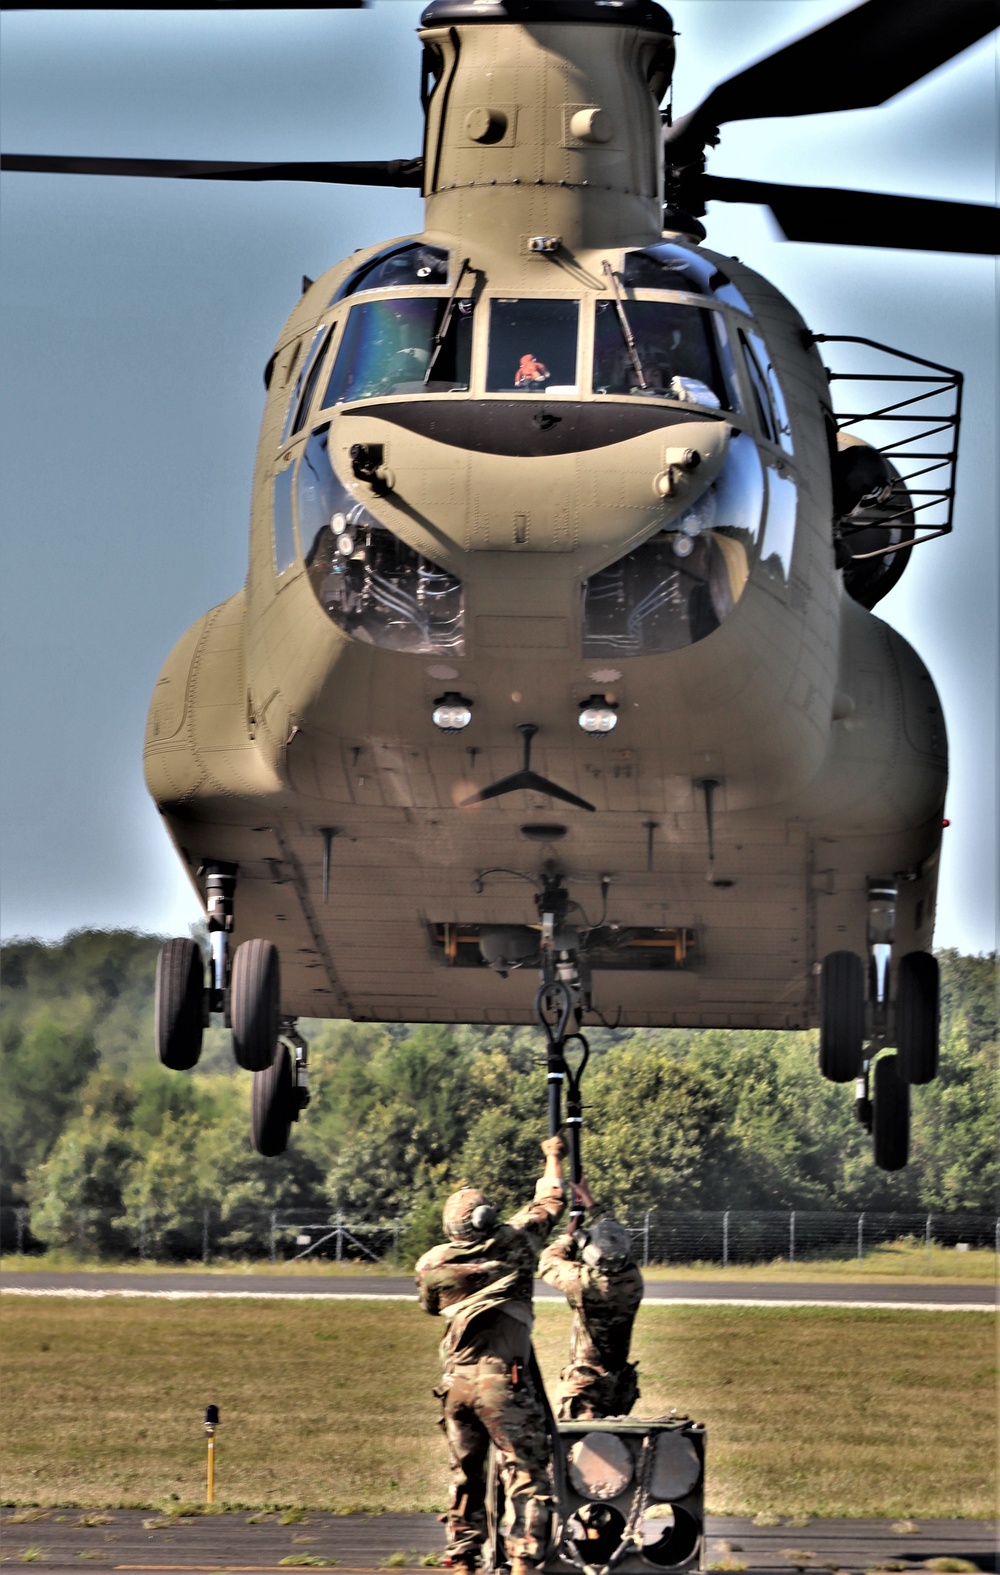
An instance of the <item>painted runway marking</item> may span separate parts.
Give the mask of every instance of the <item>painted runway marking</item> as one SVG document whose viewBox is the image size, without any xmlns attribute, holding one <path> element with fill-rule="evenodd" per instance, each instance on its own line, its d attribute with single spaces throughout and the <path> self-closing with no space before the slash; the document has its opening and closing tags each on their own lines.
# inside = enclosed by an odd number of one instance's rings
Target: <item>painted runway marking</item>
<svg viewBox="0 0 1000 1575">
<path fill-rule="evenodd" d="M 394 1293 L 384 1294 L 358 1293 L 234 1291 L 112 1289 L 0 1287 L 0 1295 L 68 1299 L 137 1298 L 175 1301 L 221 1299 L 293 1301 L 324 1301 L 402 1302 L 418 1305 L 415 1296 Z M 654 1296 L 644 1300 L 643 1307 L 751 1308 L 778 1311 L 790 1309 L 819 1309 L 848 1312 L 857 1310 L 927 1312 L 996 1312 L 992 1304 L 967 1302 L 841 1301 L 811 1299 L 707 1298 L 684 1297 L 672 1298 Z"/>
</svg>

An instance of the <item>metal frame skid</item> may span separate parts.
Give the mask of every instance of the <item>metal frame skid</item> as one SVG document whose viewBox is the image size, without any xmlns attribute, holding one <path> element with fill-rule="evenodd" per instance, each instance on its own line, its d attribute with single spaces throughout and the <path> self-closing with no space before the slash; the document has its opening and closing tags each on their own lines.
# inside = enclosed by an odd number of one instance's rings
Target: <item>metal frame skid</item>
<svg viewBox="0 0 1000 1575">
<path fill-rule="evenodd" d="M 704 1481 L 706 1427 L 687 1418 L 668 1417 L 652 1420 L 617 1418 L 596 1422 L 579 1421 L 560 1423 L 554 1464 L 556 1495 L 560 1509 L 557 1543 L 542 1567 L 553 1575 L 577 1571 L 584 1575 L 639 1575 L 658 1570 L 704 1568 Z"/>
</svg>

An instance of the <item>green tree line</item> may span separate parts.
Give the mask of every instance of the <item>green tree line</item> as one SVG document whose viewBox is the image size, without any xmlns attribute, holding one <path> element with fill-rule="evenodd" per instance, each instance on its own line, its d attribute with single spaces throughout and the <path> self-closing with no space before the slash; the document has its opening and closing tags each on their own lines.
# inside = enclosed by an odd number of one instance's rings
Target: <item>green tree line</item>
<svg viewBox="0 0 1000 1575">
<path fill-rule="evenodd" d="M 206 1208 L 217 1220 L 213 1243 L 231 1249 L 255 1245 L 268 1210 L 340 1209 L 349 1220 L 403 1219 L 405 1249 L 412 1254 L 437 1237 L 441 1199 L 463 1180 L 482 1186 L 503 1209 L 522 1202 L 537 1173 L 546 1102 L 541 1034 L 526 1028 L 373 1025 L 322 1021 L 301 1024 L 309 1043 L 314 1098 L 285 1156 L 267 1160 L 255 1154 L 249 1142 L 249 1077 L 234 1068 L 226 1032 L 212 1028 L 197 1072 L 177 1075 L 158 1067 L 153 1052 L 152 1001 L 158 938 L 119 931 L 74 933 L 55 945 L 15 940 L 0 953 L 0 1202 L 29 1207 L 32 1234 L 53 1246 L 77 1241 L 81 1211 L 87 1211 L 87 1245 L 99 1252 L 126 1251 L 141 1228 L 150 1253 L 197 1255 Z M 999 1180 L 994 1130 L 997 1061 L 996 960 L 944 952 L 942 963 L 942 1049 L 940 1078 L 913 1094 L 912 1163 L 894 1176 L 872 1166 L 869 1139 L 854 1119 L 851 1091 L 821 1079 L 814 1034 L 731 1030 L 599 1030 L 590 1035 L 593 1053 L 584 1084 L 586 1170 L 594 1195 L 625 1218 L 650 1209 L 851 1209 L 991 1212 Z"/>
</svg>

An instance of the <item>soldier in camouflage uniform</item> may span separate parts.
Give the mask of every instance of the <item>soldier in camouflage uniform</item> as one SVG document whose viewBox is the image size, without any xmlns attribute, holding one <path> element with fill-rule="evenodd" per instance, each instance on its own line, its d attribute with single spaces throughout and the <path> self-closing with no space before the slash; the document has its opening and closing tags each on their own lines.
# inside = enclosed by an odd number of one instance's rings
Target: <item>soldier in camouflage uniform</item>
<svg viewBox="0 0 1000 1575">
<path fill-rule="evenodd" d="M 588 1229 L 562 1234 L 545 1249 L 539 1262 L 538 1273 L 548 1283 L 563 1291 L 575 1313 L 571 1332 L 569 1365 L 561 1372 L 556 1398 L 558 1420 L 595 1420 L 628 1413 L 639 1396 L 636 1365 L 628 1360 L 633 1323 L 644 1292 L 642 1275 L 632 1259 L 630 1235 L 625 1227 L 606 1217 Z"/>
<path fill-rule="evenodd" d="M 442 1343 L 442 1424 L 448 1440 L 453 1484 L 447 1523 L 450 1563 L 470 1570 L 476 1568 L 487 1533 L 485 1502 L 487 1451 L 493 1442 L 513 1523 L 506 1539 L 514 1575 L 527 1575 L 546 1556 L 553 1506 L 549 1468 L 551 1452 L 544 1413 L 530 1374 L 533 1280 L 539 1252 L 565 1207 L 565 1190 L 560 1171 L 565 1146 L 558 1136 L 541 1144 L 547 1160 L 533 1200 L 502 1224 L 483 1194 L 469 1186 L 450 1196 L 444 1208 L 444 1225 L 450 1240 L 424 1254 L 415 1269 L 420 1304 L 427 1313 L 444 1315 L 450 1325 Z"/>
</svg>

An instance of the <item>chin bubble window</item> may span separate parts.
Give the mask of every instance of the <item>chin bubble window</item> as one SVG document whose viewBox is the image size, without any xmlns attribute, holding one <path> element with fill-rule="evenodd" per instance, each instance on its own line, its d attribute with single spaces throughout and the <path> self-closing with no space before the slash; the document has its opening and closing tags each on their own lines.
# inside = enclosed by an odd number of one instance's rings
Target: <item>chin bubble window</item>
<svg viewBox="0 0 1000 1575">
<path fill-rule="evenodd" d="M 732 437 L 722 471 L 700 496 L 683 511 L 666 520 L 659 532 L 615 563 L 587 579 L 583 586 L 583 657 L 656 655 L 691 644 L 713 633 L 734 609 L 745 587 L 757 552 L 764 496 L 763 471 L 756 444 L 750 435 L 739 433 Z"/>
<path fill-rule="evenodd" d="M 577 346 L 580 302 L 573 300 L 517 299 L 494 299 L 490 304 L 490 336 L 486 392 L 525 395 L 575 395 L 577 391 Z"/>
<path fill-rule="evenodd" d="M 342 631 L 359 641 L 392 650 L 424 655 L 464 653 L 464 593 L 461 581 L 402 542 L 357 501 L 332 469 L 328 449 L 329 431 L 324 429 L 313 432 L 298 466 L 297 506 L 307 572 L 315 594 L 328 616 Z"/>
<path fill-rule="evenodd" d="M 621 307 L 634 340 L 634 350 L 630 350 L 617 301 L 600 299 L 595 302 L 595 328 L 593 390 L 596 394 L 634 394 L 652 396 L 713 410 L 738 408 L 732 381 L 723 370 L 732 357 L 720 355 L 720 337 L 725 322 L 714 312 L 679 302 L 630 300 Z"/>
<path fill-rule="evenodd" d="M 382 396 L 468 391 L 471 359 L 473 311 L 471 299 L 456 299 L 449 310 L 449 297 L 383 299 L 357 304 L 351 309 L 323 401 L 324 406 Z"/>
</svg>

